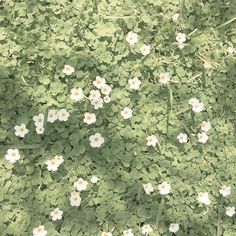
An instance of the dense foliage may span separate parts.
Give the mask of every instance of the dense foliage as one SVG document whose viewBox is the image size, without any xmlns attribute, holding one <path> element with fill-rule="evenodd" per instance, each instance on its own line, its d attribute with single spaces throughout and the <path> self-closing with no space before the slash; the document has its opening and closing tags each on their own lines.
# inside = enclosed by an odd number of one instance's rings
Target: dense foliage
<svg viewBox="0 0 236 236">
<path fill-rule="evenodd" d="M 236 56 L 233 49 L 236 43 L 236 10 L 234 0 L 126 0 L 32 0 L 28 1 L 6 0 L 0 2 L 0 107 L 1 111 L 0 124 L 0 186 L 0 231 L 2 236 L 31 235 L 36 226 L 43 225 L 50 236 L 94 236 L 99 236 L 106 231 L 114 236 L 123 235 L 123 230 L 132 229 L 133 235 L 141 235 L 143 226 L 149 224 L 153 231 L 150 235 L 170 236 L 169 227 L 171 223 L 179 223 L 178 236 L 190 235 L 199 236 L 236 236 L 235 215 L 231 217 L 225 213 L 227 207 L 236 207 L 236 148 L 235 144 Z M 103 104 L 103 108 L 95 109 L 90 102 L 90 90 L 97 90 L 93 83 L 97 76 L 101 76 L 111 88 L 111 101 Z M 80 178 L 88 182 L 85 191 L 80 192 L 81 202 L 80 206 L 72 206 L 70 200 L 71 194 L 74 190 L 74 183 Z M 48 110 L 58 111 L 65 108 L 69 113 L 68 120 L 63 121 L 47 122 Z M 209 139 L 204 143 L 199 142 L 197 136 L 201 131 L 201 124 L 205 121 L 210 122 L 211 128 L 207 133 Z M 48 160 L 52 160 L 57 155 L 62 156 L 64 161 L 56 171 L 50 171 L 47 167 Z M 44 132 L 36 131 L 33 117 L 41 113 L 45 115 Z M 194 112 L 189 104 L 190 98 L 196 98 L 205 105 L 202 112 Z M 6 155 L 9 149 L 19 149 L 20 159 L 13 163 L 8 161 Z M 70 98 L 72 88 L 82 88 L 85 97 L 77 102 Z M 92 147 L 90 137 L 97 133 L 101 134 L 104 141 L 100 147 Z M 29 131 L 23 138 L 16 136 L 14 127 L 24 123 Z M 89 125 L 83 121 L 85 112 L 96 113 L 96 122 Z M 63 211 L 63 218 L 53 222 L 50 212 L 57 207 Z M 136 77 L 142 82 L 138 90 L 131 89 L 128 80 Z M 164 195 L 158 190 L 163 181 L 171 185 L 171 192 Z M 209 194 L 210 204 L 200 203 L 197 199 L 200 192 Z M 138 35 L 138 41 L 132 45 L 127 40 L 127 35 L 130 31 Z M 231 187 L 231 194 L 225 198 L 219 191 L 223 185 Z M 120 112 L 126 107 L 132 109 L 132 117 L 124 119 Z M 182 49 L 175 38 L 179 32 L 186 35 Z M 160 83 L 160 73 L 169 73 L 170 81 L 166 84 Z M 147 146 L 147 137 L 153 135 L 157 138 L 157 145 Z M 75 71 L 69 75 L 63 72 L 64 65 L 70 65 Z M 187 142 L 180 143 L 177 137 L 181 133 L 187 134 Z M 143 185 L 150 182 L 154 189 L 148 195 Z M 145 44 L 150 46 L 150 53 L 141 53 L 140 49 Z M 92 176 L 98 177 L 98 183 L 91 183 Z M 172 18 L 177 12 L 179 15 L 178 19 Z"/>
</svg>

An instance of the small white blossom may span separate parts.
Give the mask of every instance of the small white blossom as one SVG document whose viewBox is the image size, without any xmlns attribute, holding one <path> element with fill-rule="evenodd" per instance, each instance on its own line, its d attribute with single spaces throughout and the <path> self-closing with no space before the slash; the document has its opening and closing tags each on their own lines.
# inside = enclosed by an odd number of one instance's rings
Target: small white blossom
<svg viewBox="0 0 236 236">
<path fill-rule="evenodd" d="M 147 235 L 153 232 L 153 230 L 150 225 L 151 224 L 146 224 L 142 226 L 142 234 Z"/>
<path fill-rule="evenodd" d="M 105 103 L 109 103 L 111 101 L 111 97 L 107 96 L 106 95 L 103 99 Z"/>
<path fill-rule="evenodd" d="M 179 17 L 179 13 L 175 13 L 172 17 L 172 21 L 175 22 L 177 22 Z"/>
<path fill-rule="evenodd" d="M 57 111 L 55 110 L 49 110 L 48 113 L 47 121 L 51 123 L 52 123 L 56 121 L 58 117 L 57 116 Z"/>
<path fill-rule="evenodd" d="M 133 45 L 137 43 L 138 41 L 138 35 L 132 31 L 131 31 L 127 34 L 126 39 L 126 41 L 131 45 Z"/>
<path fill-rule="evenodd" d="M 202 192 L 198 193 L 197 201 L 201 203 L 206 205 L 210 205 L 211 201 L 210 202 L 209 196 L 207 192 Z"/>
<path fill-rule="evenodd" d="M 103 100 L 104 99 L 100 98 L 97 100 L 91 100 L 91 103 L 94 107 L 94 109 L 98 109 L 103 107 Z"/>
<path fill-rule="evenodd" d="M 91 100 L 95 100 L 95 101 L 99 99 L 101 96 L 100 91 L 98 90 L 91 90 L 90 92 L 89 99 Z"/>
<path fill-rule="evenodd" d="M 146 183 L 148 184 L 143 184 L 143 186 L 144 190 L 147 195 L 151 195 L 149 194 L 154 191 L 154 189 L 151 183 Z"/>
<path fill-rule="evenodd" d="M 219 191 L 220 194 L 225 197 L 229 196 L 231 193 L 231 187 L 229 186 L 223 185 Z"/>
<path fill-rule="evenodd" d="M 52 160 L 48 160 L 46 163 L 48 171 L 53 171 L 53 172 L 58 170 L 58 168 L 60 165 L 60 163 L 55 159 L 50 159 Z"/>
<path fill-rule="evenodd" d="M 15 131 L 15 135 L 20 137 L 23 138 L 29 131 L 26 127 L 26 125 L 22 123 L 21 125 L 17 125 L 14 127 Z"/>
<path fill-rule="evenodd" d="M 79 178 L 74 184 L 74 188 L 75 187 L 77 191 L 83 191 L 87 189 L 88 183 L 87 181 L 83 180 L 83 178 Z"/>
<path fill-rule="evenodd" d="M 231 54 L 235 53 L 235 48 L 229 46 L 227 49 L 227 51 L 230 55 Z"/>
<path fill-rule="evenodd" d="M 111 92 L 111 87 L 109 85 L 105 84 L 106 85 L 102 86 L 101 91 L 101 93 L 105 95 L 109 95 Z"/>
<path fill-rule="evenodd" d="M 235 213 L 235 207 L 226 207 L 226 215 L 230 217 L 232 217 Z"/>
<path fill-rule="evenodd" d="M 186 34 L 182 33 L 177 33 L 176 37 L 176 41 L 181 44 L 185 42 L 186 40 Z"/>
<path fill-rule="evenodd" d="M 140 88 L 141 82 L 137 77 L 132 78 L 134 79 L 130 79 L 129 78 L 128 83 L 130 87 L 130 89 L 137 90 Z"/>
<path fill-rule="evenodd" d="M 90 180 L 91 183 L 96 184 L 99 180 L 97 176 L 92 176 L 92 178 Z"/>
<path fill-rule="evenodd" d="M 52 221 L 62 220 L 60 219 L 62 219 L 63 211 L 58 208 L 55 208 L 54 210 L 50 212 L 50 216 L 52 217 Z"/>
<path fill-rule="evenodd" d="M 170 74 L 168 73 L 160 73 L 160 78 L 159 79 L 160 83 L 165 85 L 169 83 L 170 79 Z"/>
<path fill-rule="evenodd" d="M 141 54 L 145 56 L 149 54 L 150 54 L 151 50 L 151 47 L 149 45 L 143 44 L 143 45 L 140 49 Z"/>
<path fill-rule="evenodd" d="M 81 100 L 82 98 L 83 100 L 84 95 L 83 90 L 80 88 L 75 88 L 71 89 L 71 92 L 70 97 L 72 101 L 77 102 Z"/>
<path fill-rule="evenodd" d="M 106 84 L 106 80 L 103 78 L 99 76 L 96 76 L 96 78 L 94 82 L 93 80 L 93 84 L 96 88 L 100 89 Z"/>
<path fill-rule="evenodd" d="M 39 114 L 33 117 L 33 120 L 36 127 L 43 127 L 44 121 L 44 114 L 43 113 L 39 113 Z"/>
<path fill-rule="evenodd" d="M 6 156 L 5 154 L 5 159 L 10 162 L 13 163 L 14 163 L 20 159 L 20 157 L 19 150 L 17 149 L 8 149 L 7 152 Z"/>
<path fill-rule="evenodd" d="M 172 223 L 171 225 L 170 223 L 169 230 L 170 232 L 175 233 L 179 230 L 179 224 L 177 223 Z"/>
<path fill-rule="evenodd" d="M 43 134 L 45 129 L 43 128 L 45 127 L 37 126 L 36 127 L 36 133 L 39 134 Z"/>
<path fill-rule="evenodd" d="M 204 110 L 204 104 L 201 102 L 197 103 L 194 103 L 193 107 L 192 105 L 192 110 L 196 113 L 198 113 Z"/>
<path fill-rule="evenodd" d="M 43 225 L 39 225 L 39 226 L 33 229 L 33 236 L 46 236 L 47 235 L 47 231 L 46 231 L 44 226 Z"/>
<path fill-rule="evenodd" d="M 84 117 L 83 122 L 84 122 L 89 125 L 96 122 L 96 115 L 94 113 L 90 113 L 86 112 L 84 115 Z"/>
<path fill-rule="evenodd" d="M 123 231 L 123 236 L 134 236 L 133 231 L 132 233 L 132 229 L 128 229 Z"/>
<path fill-rule="evenodd" d="M 197 134 L 198 138 L 198 142 L 205 144 L 206 143 L 208 139 L 208 135 L 204 132 L 200 133 Z"/>
<path fill-rule="evenodd" d="M 110 232 L 102 232 L 101 236 L 112 236 L 112 233 Z"/>
<path fill-rule="evenodd" d="M 89 137 L 90 145 L 92 147 L 101 147 L 101 146 L 104 142 L 104 138 L 102 137 L 100 133 L 95 133 L 95 134 Z"/>
<path fill-rule="evenodd" d="M 62 72 L 67 75 L 70 75 L 75 72 L 75 71 L 74 67 L 73 67 L 69 65 L 65 65 Z"/>
<path fill-rule="evenodd" d="M 162 183 L 158 185 L 158 188 L 161 195 L 166 195 L 170 193 L 171 191 L 171 186 L 168 182 L 164 181 Z"/>
<path fill-rule="evenodd" d="M 203 121 L 201 124 L 201 130 L 205 132 L 208 132 L 211 128 L 211 123 L 208 121 Z"/>
<path fill-rule="evenodd" d="M 67 121 L 69 117 L 69 114 L 66 109 L 62 109 L 57 112 L 58 120 L 61 121 Z"/>
<path fill-rule="evenodd" d="M 190 98 L 188 104 L 192 106 L 198 103 L 200 103 L 200 101 L 199 100 L 195 98 L 191 98 L 191 100 Z"/>
<path fill-rule="evenodd" d="M 128 119 L 132 117 L 132 109 L 131 109 L 127 107 L 126 107 L 121 111 L 121 115 L 124 119 Z"/>
<path fill-rule="evenodd" d="M 183 133 L 180 133 L 177 137 L 177 138 L 180 144 L 181 143 L 187 143 L 188 142 L 188 138 L 187 134 Z"/>
<path fill-rule="evenodd" d="M 81 202 L 81 200 L 80 193 L 78 192 L 73 191 L 71 194 L 70 198 L 70 202 L 71 206 L 80 206 Z"/>
<path fill-rule="evenodd" d="M 152 135 L 150 137 L 149 135 L 146 139 L 147 141 L 147 145 L 149 146 L 151 146 L 155 147 L 158 141 L 156 136 Z"/>
</svg>

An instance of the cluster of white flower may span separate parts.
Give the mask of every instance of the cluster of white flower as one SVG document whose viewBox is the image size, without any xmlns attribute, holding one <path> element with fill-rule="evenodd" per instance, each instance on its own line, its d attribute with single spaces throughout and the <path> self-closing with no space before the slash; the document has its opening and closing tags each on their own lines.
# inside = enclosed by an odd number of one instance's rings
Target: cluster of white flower
<svg viewBox="0 0 236 236">
<path fill-rule="evenodd" d="M 176 38 L 177 43 L 178 41 L 178 46 L 181 50 L 182 49 L 184 48 L 186 44 L 183 43 L 186 42 L 187 38 L 186 34 L 182 33 L 177 33 Z"/>
<path fill-rule="evenodd" d="M 39 114 L 33 117 L 33 120 L 36 127 L 36 133 L 39 134 L 43 134 L 44 132 L 44 115 L 43 113 L 39 113 Z"/>
<path fill-rule="evenodd" d="M 33 229 L 33 236 L 46 236 L 48 232 L 47 231 L 43 225 L 39 225 L 39 226 Z"/>
<path fill-rule="evenodd" d="M 56 155 L 53 159 L 49 160 L 46 162 L 47 168 L 49 171 L 53 171 L 53 172 L 58 170 L 59 166 L 64 162 L 64 160 L 63 156 L 59 155 Z"/>
<path fill-rule="evenodd" d="M 204 109 L 204 104 L 197 99 L 195 98 L 191 98 L 189 101 L 189 105 L 193 106 L 192 107 L 192 111 L 196 112 L 194 113 L 199 113 L 203 111 Z"/>
<path fill-rule="evenodd" d="M 130 89 L 135 90 L 139 90 L 141 83 L 141 81 L 136 77 L 132 78 L 134 79 L 129 79 L 128 82 Z"/>
<path fill-rule="evenodd" d="M 155 135 L 151 135 L 146 138 L 147 142 L 147 146 L 151 146 L 155 147 L 158 142 L 158 140 L 156 136 Z"/>
<path fill-rule="evenodd" d="M 162 183 L 158 185 L 158 189 L 160 194 L 162 195 L 166 195 L 170 193 L 171 191 L 171 186 L 168 182 L 164 181 Z M 150 195 L 150 193 L 154 192 L 154 189 L 151 183 L 146 183 L 148 184 L 143 184 L 143 187 L 146 194 Z"/>
<path fill-rule="evenodd" d="M 130 45 L 134 45 L 134 44 L 138 43 L 138 35 L 132 31 L 130 31 L 126 36 L 126 40 Z M 141 54 L 145 56 L 149 54 L 150 54 L 151 50 L 151 47 L 149 45 L 145 44 L 143 44 L 140 48 L 140 50 Z"/>
<path fill-rule="evenodd" d="M 169 83 L 170 81 L 171 76 L 170 75 L 170 74 L 166 72 L 164 73 L 160 73 L 160 77 L 159 80 L 161 84 L 165 85 Z"/>
</svg>

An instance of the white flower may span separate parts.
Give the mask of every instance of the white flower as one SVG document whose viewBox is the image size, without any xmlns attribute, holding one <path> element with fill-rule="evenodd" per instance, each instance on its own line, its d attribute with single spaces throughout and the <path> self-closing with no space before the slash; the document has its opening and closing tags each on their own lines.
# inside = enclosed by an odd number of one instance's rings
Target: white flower
<svg viewBox="0 0 236 236">
<path fill-rule="evenodd" d="M 138 35 L 132 31 L 131 31 L 127 34 L 126 39 L 126 41 L 131 45 L 133 45 L 137 43 L 138 41 Z"/>
<path fill-rule="evenodd" d="M 141 81 L 136 77 L 132 78 L 134 79 L 129 79 L 128 82 L 130 86 L 130 89 L 137 90 L 138 90 L 141 84 Z"/>
<path fill-rule="evenodd" d="M 99 180 L 97 176 L 92 176 L 92 179 L 91 177 L 90 182 L 94 184 L 98 182 Z"/>
<path fill-rule="evenodd" d="M 57 118 L 57 111 L 55 110 L 49 110 L 48 113 L 47 121 L 51 123 L 52 123 L 57 120 L 58 116 Z"/>
<path fill-rule="evenodd" d="M 91 100 L 91 103 L 94 107 L 94 109 L 98 109 L 103 107 L 103 100 L 104 99 L 100 98 L 97 100 Z"/>
<path fill-rule="evenodd" d="M 89 99 L 92 100 L 98 100 L 101 96 L 100 91 L 98 90 L 91 90 L 90 92 Z"/>
<path fill-rule="evenodd" d="M 123 236 L 134 236 L 133 231 L 132 233 L 132 229 L 128 229 L 123 231 Z"/>
<path fill-rule="evenodd" d="M 149 146 L 151 146 L 155 147 L 158 141 L 156 137 L 157 136 L 152 135 L 150 137 L 149 135 L 146 139 L 147 141 L 147 145 Z"/>
<path fill-rule="evenodd" d="M 26 127 L 26 125 L 22 123 L 21 125 L 17 125 L 14 127 L 15 131 L 15 135 L 23 138 L 29 131 Z"/>
<path fill-rule="evenodd" d="M 90 145 L 92 147 L 101 147 L 101 146 L 104 142 L 104 138 L 102 137 L 100 133 L 95 133 L 95 134 L 89 137 Z"/>
<path fill-rule="evenodd" d="M 105 103 L 109 103 L 111 100 L 111 98 L 109 96 L 105 96 L 103 99 Z"/>
<path fill-rule="evenodd" d="M 145 56 L 149 54 L 150 54 L 151 50 L 151 47 L 149 45 L 143 44 L 143 45 L 140 49 L 141 54 Z"/>
<path fill-rule="evenodd" d="M 83 100 L 84 95 L 83 90 L 80 88 L 75 88 L 71 89 L 71 94 L 70 96 L 71 100 L 77 102 L 81 100 L 82 98 Z"/>
<path fill-rule="evenodd" d="M 191 100 L 190 98 L 188 104 L 192 106 L 198 103 L 200 103 L 200 101 L 199 100 L 195 98 L 191 98 Z"/>
<path fill-rule="evenodd" d="M 63 211 L 62 212 L 59 208 L 55 208 L 54 210 L 50 212 L 50 216 L 52 217 L 52 221 L 61 220 L 62 219 Z"/>
<path fill-rule="evenodd" d="M 128 119 L 132 117 L 132 109 L 131 109 L 127 107 L 126 107 L 121 111 L 121 115 L 124 119 Z"/>
<path fill-rule="evenodd" d="M 73 67 L 69 65 L 65 65 L 62 72 L 67 75 L 70 75 L 75 72 L 75 71 L 74 67 Z"/>
<path fill-rule="evenodd" d="M 105 95 L 109 95 L 111 91 L 111 87 L 109 85 L 105 84 L 106 85 L 102 86 L 101 91 L 101 93 Z"/>
<path fill-rule="evenodd" d="M 178 43 L 178 47 L 179 49 L 183 49 L 186 45 L 187 44 L 182 43 Z"/>
<path fill-rule="evenodd" d="M 212 67 L 212 66 L 211 62 L 205 61 L 203 65 L 205 69 L 211 69 Z"/>
<path fill-rule="evenodd" d="M 105 79 L 99 76 L 96 76 L 96 78 L 94 82 L 93 80 L 93 84 L 96 88 L 101 89 L 106 83 Z"/>
<path fill-rule="evenodd" d="M 20 157 L 19 150 L 17 149 L 8 149 L 7 152 L 6 156 L 5 154 L 5 159 L 10 162 L 13 163 L 15 163 L 18 159 L 19 161 Z"/>
<path fill-rule="evenodd" d="M 168 73 L 160 73 L 160 78 L 159 79 L 160 83 L 165 85 L 169 83 L 168 82 L 170 81 L 170 74 Z"/>
<path fill-rule="evenodd" d="M 175 22 L 177 22 L 179 17 L 179 13 L 175 13 L 172 17 L 172 21 Z"/>
<path fill-rule="evenodd" d="M 232 217 L 235 213 L 235 207 L 226 207 L 226 215 L 230 217 Z"/>
<path fill-rule="evenodd" d="M 80 193 L 73 191 L 71 194 L 70 198 L 70 202 L 71 206 L 80 206 L 81 202 L 81 200 Z"/>
<path fill-rule="evenodd" d="M 39 225 L 39 226 L 33 229 L 33 236 L 46 236 L 47 235 L 47 231 L 46 231 L 44 226 L 43 225 Z"/>
<path fill-rule="evenodd" d="M 39 134 L 43 134 L 45 129 L 43 128 L 45 127 L 37 126 L 36 127 L 36 133 Z"/>
<path fill-rule="evenodd" d="M 192 106 L 192 110 L 197 113 L 198 113 L 204 110 L 204 104 L 201 102 L 197 103 L 194 103 Z"/>
<path fill-rule="evenodd" d="M 43 113 L 39 113 L 39 114 L 33 117 L 33 120 L 36 127 L 42 127 L 44 123 L 44 114 Z"/>
<path fill-rule="evenodd" d="M 209 196 L 207 192 L 202 192 L 198 193 L 197 201 L 201 203 L 206 205 L 210 205 L 211 201 L 210 202 Z"/>
<path fill-rule="evenodd" d="M 187 143 L 188 139 L 188 138 L 187 134 L 183 133 L 180 133 L 177 137 L 177 138 L 180 144 L 181 143 Z"/>
<path fill-rule="evenodd" d="M 171 185 L 165 181 L 162 182 L 162 183 L 158 185 L 158 188 L 161 195 L 166 195 L 170 193 L 171 189 Z"/>
<path fill-rule="evenodd" d="M 151 195 L 149 194 L 154 191 L 154 189 L 151 183 L 146 183 L 148 184 L 143 184 L 143 186 L 144 190 L 147 195 Z"/>
<path fill-rule="evenodd" d="M 198 138 L 198 142 L 205 144 L 206 143 L 208 139 L 208 135 L 204 132 L 200 133 L 197 134 Z"/>
<path fill-rule="evenodd" d="M 177 33 L 176 38 L 177 42 L 181 44 L 185 42 L 186 40 L 186 34 L 182 33 Z"/>
<path fill-rule="evenodd" d="M 85 123 L 90 125 L 91 124 L 96 122 L 96 115 L 94 113 L 90 113 L 86 112 L 84 115 L 84 119 L 83 120 Z"/>
<path fill-rule="evenodd" d="M 83 191 L 87 189 L 88 183 L 87 181 L 83 180 L 83 178 L 79 178 L 74 184 L 74 188 L 75 187 L 77 191 Z"/>
<path fill-rule="evenodd" d="M 57 112 L 58 120 L 61 121 L 67 121 L 69 117 L 69 114 L 66 109 L 62 109 Z"/>
<path fill-rule="evenodd" d="M 235 48 L 229 46 L 227 49 L 227 51 L 229 54 L 233 54 L 235 52 Z"/>
<path fill-rule="evenodd" d="M 64 161 L 64 160 L 63 156 L 59 155 L 56 155 L 53 159 L 57 161 L 60 166 Z"/>
<path fill-rule="evenodd" d="M 59 166 L 60 166 L 60 162 L 55 159 L 50 159 L 52 160 L 49 160 L 46 162 L 47 168 L 49 171 L 57 171 Z"/>
<path fill-rule="evenodd" d="M 102 232 L 101 236 L 112 236 L 112 233 L 110 232 Z"/>
<path fill-rule="evenodd" d="M 231 187 L 229 186 L 223 185 L 219 191 L 220 194 L 225 197 L 229 196 L 231 193 Z"/>
<path fill-rule="evenodd" d="M 147 235 L 153 232 L 153 230 L 150 225 L 151 224 L 146 224 L 142 226 L 142 234 Z"/>
<path fill-rule="evenodd" d="M 205 132 L 208 132 L 211 128 L 211 123 L 208 121 L 203 121 L 201 124 L 201 130 Z"/>
<path fill-rule="evenodd" d="M 171 225 L 170 223 L 169 230 L 171 232 L 176 233 L 179 229 L 179 224 L 177 223 L 172 223 Z"/>
</svg>

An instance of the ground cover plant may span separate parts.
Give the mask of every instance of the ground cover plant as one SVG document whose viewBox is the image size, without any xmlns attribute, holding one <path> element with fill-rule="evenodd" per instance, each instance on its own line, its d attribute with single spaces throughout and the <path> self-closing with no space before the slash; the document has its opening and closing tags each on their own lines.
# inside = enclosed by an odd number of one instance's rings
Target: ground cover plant
<svg viewBox="0 0 236 236">
<path fill-rule="evenodd" d="M 109 0 L 34 0 L 28 1 L 6 0 L 0 2 L 0 106 L 1 110 L 0 143 L 0 231 L 2 236 L 28 235 L 41 236 L 119 236 L 147 235 L 172 236 L 235 236 L 236 178 L 235 170 L 236 166 L 235 128 L 236 72 L 236 9 L 234 0 Z"/>
</svg>

